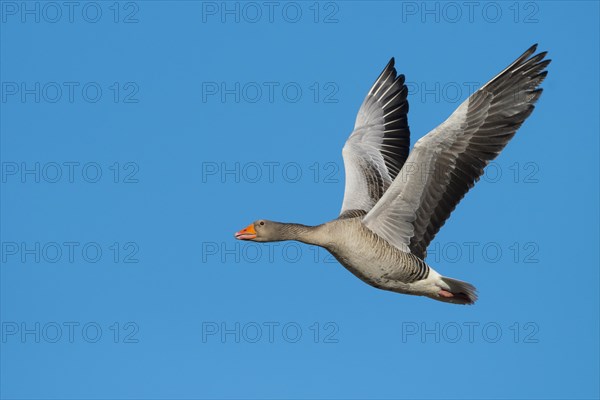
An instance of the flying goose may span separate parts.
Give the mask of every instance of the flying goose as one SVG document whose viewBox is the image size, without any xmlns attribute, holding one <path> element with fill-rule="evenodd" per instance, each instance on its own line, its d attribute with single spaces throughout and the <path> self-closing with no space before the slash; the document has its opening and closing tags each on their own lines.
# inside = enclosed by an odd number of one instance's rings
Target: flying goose
<svg viewBox="0 0 600 400">
<path fill-rule="evenodd" d="M 377 288 L 405 294 L 425 296 L 440 301 L 458 304 L 473 304 L 477 299 L 476 288 L 468 283 L 440 275 L 424 261 L 427 247 L 459 202 L 480 177 L 486 165 L 498 155 L 532 111 L 542 92 L 539 86 L 547 75 L 546 68 L 551 60 L 544 60 L 546 52 L 534 54 L 538 45 L 533 45 L 510 65 L 461 104 L 447 120 L 417 141 L 409 155 L 410 132 L 407 120 L 408 102 L 404 75 L 397 75 L 392 58 L 368 93 L 358 112 L 354 129 L 342 150 L 346 173 L 345 192 L 341 212 L 337 219 L 315 226 L 259 220 L 234 234 L 237 239 L 264 242 L 294 240 L 325 248 L 345 267 L 363 281 Z"/>
</svg>

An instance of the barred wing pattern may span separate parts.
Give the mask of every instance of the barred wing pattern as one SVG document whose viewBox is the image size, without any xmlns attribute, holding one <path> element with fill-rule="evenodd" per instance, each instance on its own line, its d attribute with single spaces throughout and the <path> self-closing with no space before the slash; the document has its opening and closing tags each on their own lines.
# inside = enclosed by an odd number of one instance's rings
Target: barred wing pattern
<svg viewBox="0 0 600 400">
<path fill-rule="evenodd" d="M 344 160 L 346 178 L 345 191 L 340 218 L 362 216 L 372 208 L 386 191 L 398 174 L 408 156 L 410 141 L 410 134 L 407 118 L 408 109 L 407 90 L 403 75 L 397 75 L 392 58 L 369 91 L 358 113 L 353 132 L 347 140 L 342 152 Z"/>
<path fill-rule="evenodd" d="M 538 45 L 534 45 L 497 76 L 472 95 L 444 122 L 417 142 L 400 173 L 379 201 L 363 219 L 364 225 L 401 250 L 409 252 L 421 258 L 425 258 L 428 245 L 448 218 L 457 205 L 482 174 L 486 165 L 498 155 L 532 111 L 542 92 L 538 87 L 547 75 L 546 67 L 551 60 L 544 60 L 545 52 L 534 55 Z"/>
</svg>

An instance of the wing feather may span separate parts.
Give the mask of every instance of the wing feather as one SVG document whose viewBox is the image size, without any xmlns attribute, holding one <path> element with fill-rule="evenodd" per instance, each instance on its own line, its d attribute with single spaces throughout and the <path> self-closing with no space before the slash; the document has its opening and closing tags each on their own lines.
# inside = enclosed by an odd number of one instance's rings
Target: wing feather
<svg viewBox="0 0 600 400">
<path fill-rule="evenodd" d="M 444 122 L 417 142 L 401 171 L 385 194 L 363 219 L 365 225 L 401 250 L 408 251 L 424 259 L 427 247 L 460 201 L 483 173 L 485 166 L 498 155 L 532 111 L 542 92 L 538 87 L 546 77 L 549 60 L 544 60 L 546 51 L 533 55 L 538 45 L 534 45 L 498 75 L 472 95 Z"/>
<path fill-rule="evenodd" d="M 345 166 L 346 180 L 344 199 L 340 216 L 356 215 L 356 210 L 366 213 L 372 208 L 385 192 L 399 172 L 408 156 L 410 141 L 410 133 L 407 120 L 408 107 L 407 90 L 403 75 L 397 75 L 393 57 L 373 85 L 363 102 L 357 116 L 354 128 L 342 151 Z"/>
</svg>

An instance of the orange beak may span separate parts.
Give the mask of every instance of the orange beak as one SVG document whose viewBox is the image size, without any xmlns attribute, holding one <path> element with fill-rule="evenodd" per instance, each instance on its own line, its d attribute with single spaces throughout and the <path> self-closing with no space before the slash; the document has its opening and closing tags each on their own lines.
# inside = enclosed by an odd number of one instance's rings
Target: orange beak
<svg viewBox="0 0 600 400">
<path fill-rule="evenodd" d="M 239 240 L 250 240 L 256 238 L 257 235 L 254 226 L 254 224 L 250 224 L 249 226 L 240 231 L 235 233 L 235 238 Z"/>
</svg>

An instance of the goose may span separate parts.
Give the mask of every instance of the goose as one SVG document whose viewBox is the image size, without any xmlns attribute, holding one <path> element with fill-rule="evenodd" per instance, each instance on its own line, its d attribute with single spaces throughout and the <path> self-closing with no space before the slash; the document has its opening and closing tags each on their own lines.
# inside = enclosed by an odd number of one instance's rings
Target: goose
<svg viewBox="0 0 600 400">
<path fill-rule="evenodd" d="M 484 167 L 498 155 L 532 111 L 542 92 L 540 85 L 547 75 L 546 68 L 551 60 L 545 58 L 547 52 L 536 53 L 536 43 L 495 77 L 471 95 L 441 124 L 417 141 L 409 155 L 410 134 L 407 115 L 409 109 L 404 74 L 397 75 L 393 57 L 372 86 L 358 111 L 354 128 L 342 150 L 346 176 L 344 197 L 340 214 L 336 219 L 317 226 L 277 222 L 264 219 L 257 220 L 234 234 L 235 238 L 257 242 L 296 241 L 325 248 L 349 271 L 364 282 L 376 288 L 404 294 L 423 296 L 443 302 L 457 304 L 474 304 L 478 297 L 476 288 L 469 283 L 443 276 L 426 263 L 427 247 L 460 201 L 484 172 Z"/>
</svg>

